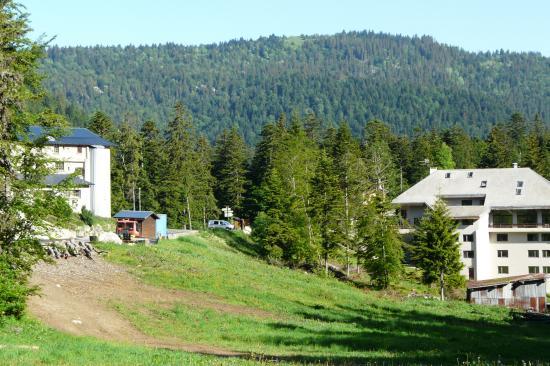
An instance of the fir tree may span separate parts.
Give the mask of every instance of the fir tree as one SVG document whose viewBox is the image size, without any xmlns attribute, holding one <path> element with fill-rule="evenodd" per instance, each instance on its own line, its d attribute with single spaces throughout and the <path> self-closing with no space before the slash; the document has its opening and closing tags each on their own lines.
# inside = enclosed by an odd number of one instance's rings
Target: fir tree
<svg viewBox="0 0 550 366">
<path fill-rule="evenodd" d="M 365 268 L 369 274 L 375 286 L 381 288 L 387 288 L 393 282 L 400 277 L 403 269 L 402 263 L 403 257 L 402 241 L 398 229 L 398 219 L 396 215 L 392 214 L 392 208 L 390 203 L 386 197 L 378 192 L 369 197 L 369 201 L 366 207 L 364 216 L 360 219 L 359 230 L 361 243 L 359 254 Z"/>
<path fill-rule="evenodd" d="M 445 288 L 455 285 L 457 278 L 460 278 L 460 271 L 463 265 L 460 259 L 460 245 L 458 241 L 457 222 L 450 216 L 446 204 L 439 198 L 432 208 L 428 208 L 415 231 L 412 250 L 413 255 L 413 259 L 418 267 L 423 270 L 425 283 L 439 282 L 440 296 L 441 300 L 445 300 Z"/>
<path fill-rule="evenodd" d="M 115 133 L 115 128 L 113 123 L 110 117 L 101 111 L 96 111 L 90 119 L 88 123 L 87 128 L 104 138 L 108 140 L 114 139 Z"/>
<path fill-rule="evenodd" d="M 232 208 L 237 216 L 241 216 L 243 209 L 243 202 L 245 197 L 247 152 L 243 138 L 238 132 L 235 127 L 229 131 L 225 130 L 218 138 L 215 148 L 213 167 L 213 174 L 217 181 L 215 192 L 216 197 L 221 207 L 227 206 Z"/>
</svg>

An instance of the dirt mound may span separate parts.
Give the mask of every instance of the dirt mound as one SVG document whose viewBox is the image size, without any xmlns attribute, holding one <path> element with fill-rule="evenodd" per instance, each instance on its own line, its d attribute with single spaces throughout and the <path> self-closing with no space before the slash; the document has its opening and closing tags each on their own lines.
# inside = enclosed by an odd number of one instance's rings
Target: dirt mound
<svg viewBox="0 0 550 366">
<path fill-rule="evenodd" d="M 268 313 L 247 307 L 223 303 L 221 299 L 199 293 L 161 289 L 141 283 L 123 268 L 106 262 L 97 256 L 94 261 L 84 258 L 71 258 L 67 260 L 60 260 L 54 265 L 41 263 L 35 267 L 31 282 L 41 288 L 39 296 L 33 296 L 29 301 L 29 311 L 49 326 L 71 334 L 97 337 L 105 340 L 139 344 L 156 347 L 176 349 L 199 353 L 228 356 L 239 356 L 239 353 L 213 346 L 197 344 L 187 344 L 174 339 L 158 339 L 142 333 L 107 304 L 112 301 L 126 303 L 153 303 L 165 307 L 175 303 L 180 303 L 219 311 L 252 316 L 269 317 Z"/>
</svg>

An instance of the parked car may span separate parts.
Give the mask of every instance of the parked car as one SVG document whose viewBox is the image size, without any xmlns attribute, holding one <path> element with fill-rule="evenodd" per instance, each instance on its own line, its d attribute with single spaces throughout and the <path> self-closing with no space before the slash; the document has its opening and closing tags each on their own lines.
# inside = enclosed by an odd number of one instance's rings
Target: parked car
<svg viewBox="0 0 550 366">
<path fill-rule="evenodd" d="M 211 229 L 215 229 L 220 228 L 218 229 L 234 230 L 234 225 L 224 220 L 209 220 L 208 224 L 208 228 Z"/>
</svg>

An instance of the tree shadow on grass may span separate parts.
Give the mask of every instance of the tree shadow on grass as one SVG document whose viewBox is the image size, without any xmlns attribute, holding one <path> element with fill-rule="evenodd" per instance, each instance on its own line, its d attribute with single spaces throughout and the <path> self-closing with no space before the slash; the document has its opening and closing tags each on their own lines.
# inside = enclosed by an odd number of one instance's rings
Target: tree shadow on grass
<svg viewBox="0 0 550 366">
<path fill-rule="evenodd" d="M 262 250 L 261 246 L 256 243 L 243 233 L 238 231 L 231 231 L 223 229 L 214 229 L 210 231 L 210 232 L 219 238 L 224 240 L 228 246 L 240 252 L 252 257 L 256 258 L 261 257 Z"/>
<path fill-rule="evenodd" d="M 547 364 L 550 359 L 550 328 L 543 324 L 530 324 L 518 322 L 498 322 L 483 318 L 482 311 L 477 319 L 469 319 L 451 315 L 440 315 L 420 310 L 411 310 L 376 304 L 367 304 L 362 309 L 344 306 L 337 306 L 333 308 L 306 307 L 298 316 L 313 321 L 299 324 L 288 321 L 275 322 L 268 324 L 273 330 L 273 335 L 262 337 L 259 341 L 282 348 L 295 349 L 304 349 L 303 354 L 283 355 L 262 355 L 258 359 L 332 365 L 355 365 L 378 364 L 390 365 L 413 364 L 459 364 L 478 359 L 489 364 L 505 363 L 520 364 L 525 360 Z M 471 313 L 476 314 L 474 306 Z"/>
</svg>

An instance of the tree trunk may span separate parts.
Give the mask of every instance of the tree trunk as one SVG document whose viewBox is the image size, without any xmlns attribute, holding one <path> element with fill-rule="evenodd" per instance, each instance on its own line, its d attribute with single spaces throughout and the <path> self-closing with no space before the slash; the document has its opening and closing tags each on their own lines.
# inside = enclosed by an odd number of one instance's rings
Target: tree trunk
<svg viewBox="0 0 550 366">
<path fill-rule="evenodd" d="M 325 275 L 328 276 L 328 253 L 325 253 L 324 259 L 325 265 Z"/>
<path fill-rule="evenodd" d="M 444 272 L 442 271 L 440 271 L 440 300 L 443 301 L 445 300 L 444 289 Z"/>
<path fill-rule="evenodd" d="M 189 230 L 192 230 L 191 213 L 190 208 L 190 203 L 189 196 L 187 196 L 187 212 L 188 216 Z"/>
</svg>

